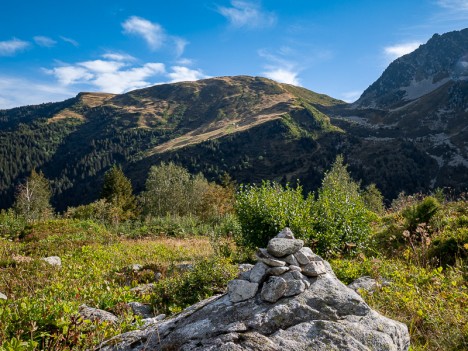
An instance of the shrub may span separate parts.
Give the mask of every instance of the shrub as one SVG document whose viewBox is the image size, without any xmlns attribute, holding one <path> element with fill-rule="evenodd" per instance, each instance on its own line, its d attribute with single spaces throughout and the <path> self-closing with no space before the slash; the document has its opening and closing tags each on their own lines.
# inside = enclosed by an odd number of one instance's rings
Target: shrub
<svg viewBox="0 0 468 351">
<path fill-rule="evenodd" d="M 17 215 L 15 213 L 12 209 L 7 210 L 0 210 L 0 238 L 3 238 L 13 240 L 18 238 L 26 225 L 26 221 L 25 218 Z"/>
<path fill-rule="evenodd" d="M 301 185 L 294 188 L 288 185 L 284 188 L 279 183 L 264 181 L 260 186 L 241 186 L 236 196 L 235 208 L 242 229 L 241 234 L 236 241 L 241 245 L 249 247 L 265 247 L 269 240 L 285 227 L 290 227 L 296 237 L 308 240 L 312 233 L 312 218 L 311 214 L 312 198 L 304 199 Z"/>
<path fill-rule="evenodd" d="M 338 156 L 330 171 L 326 173 L 321 186 L 318 192 L 318 197 L 313 207 L 314 214 L 315 246 L 316 250 L 321 254 L 327 256 L 335 256 L 340 254 L 361 251 L 367 247 L 371 230 L 371 223 L 377 217 L 367 210 L 363 200 L 360 195 L 359 185 L 352 180 L 343 162 L 343 158 Z"/>
<path fill-rule="evenodd" d="M 429 196 L 426 197 L 420 202 L 414 205 L 409 206 L 405 208 L 402 212 L 403 217 L 406 219 L 406 228 L 411 232 L 415 231 L 419 224 L 425 223 L 428 224 L 432 217 L 436 214 L 440 207 L 439 202 L 433 197 Z"/>
</svg>

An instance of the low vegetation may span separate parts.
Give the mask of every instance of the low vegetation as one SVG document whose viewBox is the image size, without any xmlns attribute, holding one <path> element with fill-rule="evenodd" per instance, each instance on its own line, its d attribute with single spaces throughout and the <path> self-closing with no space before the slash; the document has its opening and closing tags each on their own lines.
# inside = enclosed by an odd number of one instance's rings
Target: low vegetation
<svg viewBox="0 0 468 351">
<path fill-rule="evenodd" d="M 173 164 L 162 164 L 151 169 L 145 192 L 136 199 L 121 169 L 115 166 L 106 176 L 101 199 L 91 204 L 69 209 L 61 215 L 52 214 L 46 191 L 39 201 L 31 201 L 31 213 L 22 205 L 0 213 L 0 292 L 7 296 L 7 300 L 0 299 L 0 350 L 78 350 L 95 347 L 106 338 L 140 327 L 141 317 L 134 316 L 126 303 L 134 301 L 150 305 L 154 313 L 171 315 L 198 301 L 224 291 L 228 281 L 237 275 L 237 263 L 251 261 L 253 252 L 286 225 L 317 252 L 329 259 L 338 277 L 346 284 L 366 274 L 380 282 L 380 287 L 372 293 L 362 292 L 367 304 L 389 317 L 408 324 L 413 350 L 464 350 L 468 348 L 468 202 L 462 197 L 448 201 L 440 190 L 430 196 L 401 194 L 387 210 L 383 205 L 382 198 L 375 185 L 364 189 L 350 178 L 342 159 L 338 158 L 323 180 L 321 188 L 315 193 L 304 194 L 302 187 L 269 182 L 253 185 L 236 186 L 226 177 L 222 185 L 210 183 L 201 175 L 191 175 L 184 169 Z M 89 321 L 79 315 L 78 308 L 82 304 L 110 311 L 119 317 L 119 323 Z M 62 267 L 53 266 L 41 259 L 48 256 L 61 256 Z M 28 179 L 30 187 L 44 181 L 43 174 L 35 173 Z M 131 290 L 148 283 L 154 284 L 149 289 Z M 21 200 L 26 187 L 22 187 L 16 197 Z M 140 264 L 138 271 L 131 267 Z"/>
</svg>

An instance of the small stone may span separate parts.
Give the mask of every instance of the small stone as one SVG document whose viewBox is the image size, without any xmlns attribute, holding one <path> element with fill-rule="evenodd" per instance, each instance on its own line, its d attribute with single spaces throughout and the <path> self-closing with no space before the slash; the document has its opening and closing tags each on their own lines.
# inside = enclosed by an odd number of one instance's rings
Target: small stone
<svg viewBox="0 0 468 351">
<path fill-rule="evenodd" d="M 284 258 L 284 260 L 287 264 L 292 265 L 299 266 L 299 264 L 297 260 L 294 255 L 291 254 Z"/>
<path fill-rule="evenodd" d="M 239 264 L 238 267 L 238 278 L 241 279 L 246 280 L 250 280 L 250 272 L 254 265 L 250 264 Z"/>
<path fill-rule="evenodd" d="M 267 275 L 278 276 L 285 273 L 285 272 L 289 271 L 289 267 L 284 266 L 282 267 L 274 267 L 267 270 Z"/>
<path fill-rule="evenodd" d="M 311 261 L 310 263 L 303 267 L 302 268 L 302 273 L 307 276 L 311 277 L 315 277 L 319 275 L 324 274 L 326 273 L 326 269 L 324 264 L 320 261 Z"/>
<path fill-rule="evenodd" d="M 130 291 L 141 295 L 149 294 L 154 291 L 155 285 L 156 284 L 150 283 L 149 284 L 145 284 L 139 285 L 131 289 L 130 290 Z"/>
<path fill-rule="evenodd" d="M 128 270 L 130 271 L 137 272 L 143 269 L 143 266 L 140 264 L 132 264 L 128 266 Z"/>
<path fill-rule="evenodd" d="M 299 266 L 295 265 L 290 265 L 289 268 L 292 272 L 293 271 L 301 272 L 302 270 Z"/>
<path fill-rule="evenodd" d="M 268 253 L 277 258 L 282 257 L 293 254 L 302 248 L 304 244 L 303 240 L 295 239 L 277 238 L 273 238 L 268 242 L 267 249 Z"/>
<path fill-rule="evenodd" d="M 295 239 L 294 235 L 290 228 L 289 227 L 285 227 L 283 230 L 278 233 L 276 237 L 278 238 Z"/>
<path fill-rule="evenodd" d="M 287 285 L 285 280 L 281 277 L 271 276 L 268 280 L 263 286 L 261 293 L 261 298 L 265 301 L 274 303 L 282 297 L 287 289 Z"/>
<path fill-rule="evenodd" d="M 140 316 L 144 318 L 149 318 L 153 317 L 153 311 L 151 306 L 149 305 L 138 302 L 130 302 L 126 304 L 132 309 L 133 314 Z"/>
<path fill-rule="evenodd" d="M 323 261 L 319 256 L 314 254 L 312 250 L 308 247 L 303 247 L 298 251 L 294 254 L 294 255 L 297 261 L 302 265 L 306 265 L 311 261 Z"/>
<path fill-rule="evenodd" d="M 304 281 L 300 280 L 288 280 L 287 282 L 286 280 L 287 287 L 285 292 L 284 295 L 286 297 L 298 295 L 306 290 L 306 285 Z"/>
<path fill-rule="evenodd" d="M 0 299 L 7 300 L 7 296 L 4 294 L 0 292 Z"/>
<path fill-rule="evenodd" d="M 157 324 L 166 318 L 166 315 L 164 314 L 157 315 L 159 316 L 148 318 L 142 319 L 143 324 L 141 327 L 142 329 L 146 328 L 151 325 L 155 325 Z"/>
<path fill-rule="evenodd" d="M 177 264 L 175 267 L 178 271 L 183 273 L 185 272 L 192 271 L 194 267 L 193 264 L 185 263 L 181 263 L 183 264 Z"/>
<path fill-rule="evenodd" d="M 365 276 L 358 278 L 348 285 L 348 287 L 358 292 L 359 289 L 364 290 L 368 292 L 372 292 L 379 288 L 380 288 L 381 285 L 374 279 L 368 276 Z"/>
<path fill-rule="evenodd" d="M 246 300 L 250 298 L 254 297 L 258 289 L 258 284 L 249 282 L 245 280 L 235 279 L 228 283 L 228 293 L 230 300 L 234 303 Z"/>
<path fill-rule="evenodd" d="M 96 321 L 100 321 L 102 322 L 107 321 L 112 323 L 116 323 L 118 322 L 118 318 L 113 314 L 104 310 L 93 308 L 83 304 L 83 305 L 79 306 L 79 312 L 82 317 L 87 320 Z"/>
<path fill-rule="evenodd" d="M 154 275 L 155 282 L 158 282 L 162 277 L 162 273 L 158 272 L 155 272 Z"/>
<path fill-rule="evenodd" d="M 266 276 L 266 272 L 269 268 L 270 267 L 266 264 L 262 262 L 257 262 L 250 272 L 249 279 L 251 282 L 260 284 L 264 279 Z"/>
<path fill-rule="evenodd" d="M 261 248 L 257 251 L 256 255 L 258 260 L 272 267 L 276 267 L 285 266 L 287 262 L 280 260 L 276 259 L 268 253 L 266 249 Z"/>
<path fill-rule="evenodd" d="M 42 260 L 53 266 L 61 267 L 61 258 L 57 256 L 52 256 L 44 258 L 40 259 Z"/>
</svg>

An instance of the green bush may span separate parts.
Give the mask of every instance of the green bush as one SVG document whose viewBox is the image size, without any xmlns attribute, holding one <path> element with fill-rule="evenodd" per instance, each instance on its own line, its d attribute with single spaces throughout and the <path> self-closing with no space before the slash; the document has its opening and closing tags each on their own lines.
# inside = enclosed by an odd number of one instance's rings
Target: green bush
<svg viewBox="0 0 468 351">
<path fill-rule="evenodd" d="M 13 240 L 18 238 L 23 230 L 27 223 L 25 218 L 21 216 L 16 215 L 12 209 L 7 210 L 0 210 L 0 238 L 8 239 Z"/>
<path fill-rule="evenodd" d="M 240 245 L 250 247 L 265 247 L 269 240 L 285 227 L 290 227 L 296 237 L 307 240 L 309 239 L 312 233 L 312 218 L 311 214 L 312 202 L 312 198 L 304 199 L 302 187 L 298 185 L 295 189 L 288 185 L 284 188 L 279 183 L 264 181 L 260 186 L 241 186 L 236 197 L 235 209 L 242 229 L 241 234 L 236 240 Z"/>
<path fill-rule="evenodd" d="M 409 206 L 405 208 L 402 212 L 403 217 L 406 219 L 406 228 L 411 232 L 415 231 L 419 224 L 425 223 L 428 224 L 432 217 L 436 214 L 440 207 L 439 202 L 433 197 L 429 196 L 426 197 L 420 202 L 414 205 Z"/>
<path fill-rule="evenodd" d="M 318 197 L 313 207 L 314 217 L 313 223 L 315 232 L 315 249 L 321 254 L 330 257 L 342 254 L 361 251 L 367 247 L 371 231 L 371 224 L 373 220 L 378 219 L 376 215 L 371 213 L 366 207 L 363 200 L 360 195 L 359 185 L 352 180 L 343 163 L 343 158 L 339 156 L 332 167 L 330 171 L 325 174 L 321 187 L 318 192 Z"/>
</svg>

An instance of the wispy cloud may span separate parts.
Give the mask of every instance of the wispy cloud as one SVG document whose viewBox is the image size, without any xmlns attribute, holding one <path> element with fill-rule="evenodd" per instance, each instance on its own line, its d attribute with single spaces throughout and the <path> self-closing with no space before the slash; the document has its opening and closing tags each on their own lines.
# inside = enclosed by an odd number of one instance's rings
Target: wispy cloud
<svg viewBox="0 0 468 351">
<path fill-rule="evenodd" d="M 170 78 L 170 82 L 191 81 L 193 81 L 201 79 L 208 78 L 208 76 L 204 74 L 201 70 L 186 68 L 188 67 L 178 66 L 173 66 L 172 68 L 171 66 L 172 72 L 168 73 L 168 77 Z"/>
<path fill-rule="evenodd" d="M 64 40 L 63 41 L 68 43 L 76 47 L 80 46 L 79 45 L 79 43 L 75 40 L 74 39 L 62 36 L 60 36 L 60 39 Z"/>
<path fill-rule="evenodd" d="M 23 78 L 6 76 L 0 76 L 0 109 L 5 109 L 20 106 L 37 104 L 46 102 L 61 101 L 77 94 L 55 83 L 50 83 L 38 82 Z"/>
<path fill-rule="evenodd" d="M 25 41 L 15 38 L 13 38 L 13 39 L 5 41 L 0 41 L 0 56 L 12 56 L 21 51 L 22 51 L 27 48 L 30 44 L 29 42 Z"/>
<path fill-rule="evenodd" d="M 43 36 L 34 36 L 33 38 L 36 44 L 43 47 L 52 47 L 56 45 L 57 43 L 58 42 L 49 37 Z"/>
<path fill-rule="evenodd" d="M 102 55 L 103 58 L 114 61 L 120 61 L 129 62 L 136 61 L 136 58 L 130 55 L 125 53 L 113 52 L 109 52 L 107 53 Z"/>
<path fill-rule="evenodd" d="M 461 11 L 468 11 L 468 0 L 438 0 L 437 3 L 440 7 L 445 8 L 450 10 Z"/>
<path fill-rule="evenodd" d="M 177 37 L 173 37 L 174 42 L 175 46 L 176 56 L 179 57 L 184 53 L 185 49 L 185 48 L 188 44 L 188 40 L 187 42 L 185 39 Z"/>
<path fill-rule="evenodd" d="M 142 37 L 147 43 L 151 50 L 155 50 L 160 48 L 163 44 L 166 39 L 166 35 L 162 27 L 158 24 L 137 16 L 132 16 L 122 23 L 122 27 L 124 28 L 124 33 L 129 34 L 133 34 Z"/>
<path fill-rule="evenodd" d="M 241 28 L 239 27 L 251 28 L 272 27 L 276 22 L 276 16 L 274 13 L 263 10 L 259 2 L 251 2 L 240 0 L 231 0 L 231 7 L 218 6 L 217 11 L 227 19 L 232 27 Z"/>
<path fill-rule="evenodd" d="M 384 48 L 384 53 L 388 61 L 392 61 L 402 56 L 412 52 L 418 48 L 422 43 L 417 41 L 410 41 L 412 42 L 407 42 L 394 45 L 388 46 Z"/>
<path fill-rule="evenodd" d="M 342 100 L 349 103 L 356 101 L 361 95 L 363 91 L 359 90 L 360 91 L 354 90 L 356 91 L 351 91 L 342 93 L 341 96 Z"/>
<path fill-rule="evenodd" d="M 273 54 L 266 50 L 259 50 L 258 52 L 259 56 L 266 59 L 269 62 L 263 66 L 265 70 L 261 73 L 266 77 L 272 79 L 279 82 L 284 83 L 295 85 L 301 85 L 300 80 L 298 76 L 300 71 L 297 67 L 296 63 L 283 56 L 291 52 L 283 47 L 279 50 L 278 54 Z"/>
<path fill-rule="evenodd" d="M 460 23 L 464 27 L 466 27 L 466 20 L 468 20 L 468 0 L 437 0 L 436 3 L 440 9 L 433 17 L 431 20 L 432 23 L 436 22 L 440 24 L 443 23 L 448 24 L 452 24 L 452 28 L 454 23 Z"/>
</svg>

